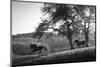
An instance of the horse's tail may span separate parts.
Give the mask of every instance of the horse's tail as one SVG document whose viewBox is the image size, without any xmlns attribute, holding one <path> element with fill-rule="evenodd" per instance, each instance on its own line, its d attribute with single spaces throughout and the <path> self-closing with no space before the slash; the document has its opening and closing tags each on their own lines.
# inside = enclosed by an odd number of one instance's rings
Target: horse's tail
<svg viewBox="0 0 100 67">
<path fill-rule="evenodd" d="M 87 47 L 88 47 L 88 44 L 90 43 L 86 42 L 85 42 L 84 46 Z"/>
</svg>

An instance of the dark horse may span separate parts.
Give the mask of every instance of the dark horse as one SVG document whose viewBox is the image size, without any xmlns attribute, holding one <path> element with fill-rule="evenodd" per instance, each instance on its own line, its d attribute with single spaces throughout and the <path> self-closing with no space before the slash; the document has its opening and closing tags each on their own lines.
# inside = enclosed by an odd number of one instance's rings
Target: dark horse
<svg viewBox="0 0 100 67">
<path fill-rule="evenodd" d="M 48 50 L 43 46 L 37 46 L 37 44 L 30 44 L 30 48 L 32 49 L 32 53 L 38 51 L 40 51 L 40 54 L 43 48 L 46 52 Z"/>
<path fill-rule="evenodd" d="M 83 46 L 83 48 L 86 42 L 84 40 L 80 41 L 78 40 L 74 40 L 74 43 L 76 43 L 78 47 Z"/>
</svg>

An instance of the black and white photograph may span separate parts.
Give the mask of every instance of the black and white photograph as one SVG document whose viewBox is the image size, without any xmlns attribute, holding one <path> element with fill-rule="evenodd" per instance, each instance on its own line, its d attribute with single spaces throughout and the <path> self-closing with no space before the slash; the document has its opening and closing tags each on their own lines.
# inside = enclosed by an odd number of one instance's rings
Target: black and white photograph
<svg viewBox="0 0 100 67">
<path fill-rule="evenodd" d="M 33 1 L 22 1 L 12 0 L 11 3 L 11 52 L 10 50 L 11 56 L 11 65 L 12 67 L 23 66 L 30 66 L 43 65 L 54 64 L 58 64 L 67 63 L 65 64 L 71 63 L 90 62 L 96 62 L 96 5 L 80 4 L 76 4 L 70 3 L 72 4 L 62 3 L 43 2 Z"/>
</svg>

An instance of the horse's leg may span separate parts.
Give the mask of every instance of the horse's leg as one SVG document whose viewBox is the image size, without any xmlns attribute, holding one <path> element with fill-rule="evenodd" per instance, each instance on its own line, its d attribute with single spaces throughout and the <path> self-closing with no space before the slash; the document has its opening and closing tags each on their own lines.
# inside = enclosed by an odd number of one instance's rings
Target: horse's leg
<svg viewBox="0 0 100 67">
<path fill-rule="evenodd" d="M 84 42 L 82 40 L 82 49 L 84 46 Z"/>
<path fill-rule="evenodd" d="M 80 45 L 78 45 L 78 48 L 80 48 Z"/>
<path fill-rule="evenodd" d="M 40 52 L 41 54 L 41 50 L 40 48 Z"/>
<path fill-rule="evenodd" d="M 77 42 L 77 48 L 80 48 L 79 44 Z"/>
<path fill-rule="evenodd" d="M 45 51 L 47 51 L 47 50 L 44 46 Z"/>
<path fill-rule="evenodd" d="M 32 52 L 32 54 L 35 54 L 36 50 L 33 49 Z"/>
<path fill-rule="evenodd" d="M 83 42 L 83 46 L 84 48 L 86 43 L 84 42 Z"/>
<path fill-rule="evenodd" d="M 80 49 L 82 46 L 81 44 L 78 45 Z"/>
<path fill-rule="evenodd" d="M 87 47 L 88 43 L 86 43 L 85 42 L 84 47 Z"/>
<path fill-rule="evenodd" d="M 83 43 L 83 44 L 83 49 L 85 46 L 84 47 L 85 43 Z"/>
<path fill-rule="evenodd" d="M 78 48 L 78 44 L 76 43 L 75 42 L 75 47 Z"/>
<path fill-rule="evenodd" d="M 41 52 L 43 48 L 41 48 L 40 51 L 41 54 L 43 52 Z"/>
<path fill-rule="evenodd" d="M 32 55 L 33 53 L 33 48 L 32 50 Z"/>
</svg>

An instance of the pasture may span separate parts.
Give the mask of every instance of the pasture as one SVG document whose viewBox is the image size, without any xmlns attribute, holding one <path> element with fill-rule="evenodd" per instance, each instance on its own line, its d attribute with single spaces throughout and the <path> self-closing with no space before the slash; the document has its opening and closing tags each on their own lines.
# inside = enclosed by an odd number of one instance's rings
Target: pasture
<svg viewBox="0 0 100 67">
<path fill-rule="evenodd" d="M 63 63 L 78 62 L 91 61 L 95 61 L 96 59 L 95 52 L 96 54 L 95 44 L 95 40 L 90 40 L 89 45 L 89 47 L 88 48 L 84 47 L 86 48 L 77 48 L 73 50 L 70 50 L 70 46 L 67 39 L 62 37 L 52 37 L 47 39 L 43 39 L 43 43 L 46 43 L 42 45 L 45 46 L 47 48 L 48 48 L 49 51 L 45 52 L 47 51 L 42 50 L 42 53 L 41 54 L 37 53 L 36 54 L 32 54 L 32 49 L 31 51 L 30 46 L 29 44 L 33 43 L 37 43 L 37 40 L 33 38 L 32 38 L 30 34 L 29 35 L 27 34 L 28 35 L 17 36 L 12 38 L 12 45 L 11 43 L 12 51 L 12 65 L 14 66 L 18 65 L 16 66 L 25 65 L 31 65 L 44 64 Z M 42 62 L 43 61 L 45 62 Z"/>
<path fill-rule="evenodd" d="M 50 64 L 65 63 L 80 62 L 95 61 L 96 61 L 96 56 L 95 52 L 96 54 L 95 47 L 90 47 L 88 48 L 84 48 L 72 50 L 64 51 L 60 52 L 62 51 L 59 52 L 51 53 L 46 54 L 48 53 L 44 54 L 46 53 L 42 54 L 36 55 L 26 55 L 17 57 L 13 59 L 12 60 L 13 66 L 22 66 L 27 65 L 25 66 L 30 65 L 37 65 L 46 64 Z"/>
</svg>

